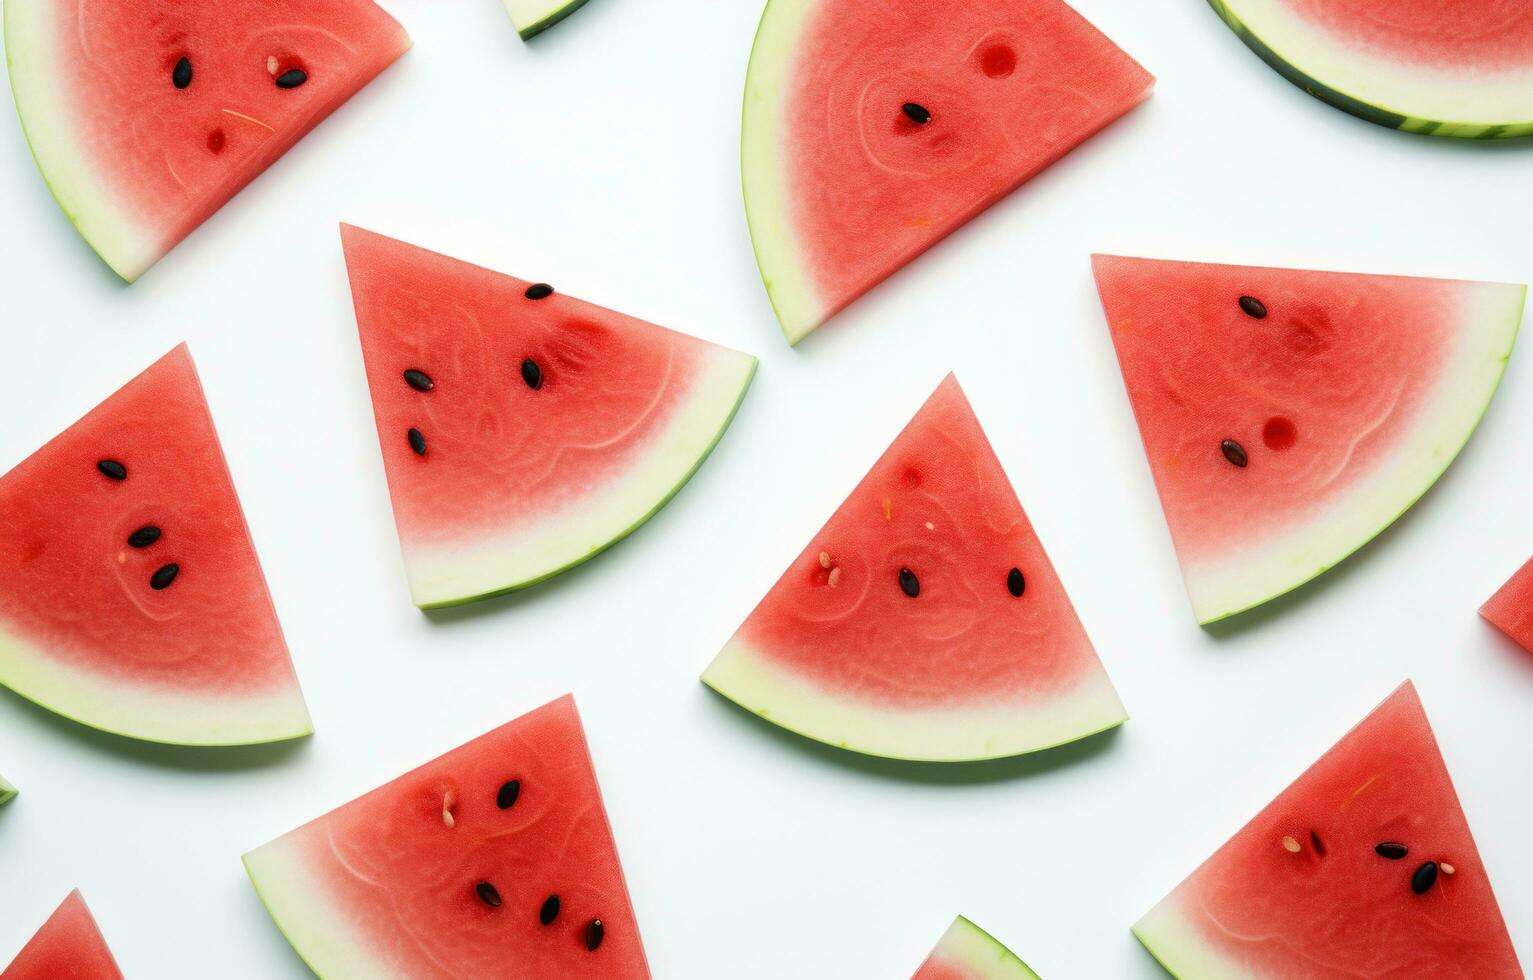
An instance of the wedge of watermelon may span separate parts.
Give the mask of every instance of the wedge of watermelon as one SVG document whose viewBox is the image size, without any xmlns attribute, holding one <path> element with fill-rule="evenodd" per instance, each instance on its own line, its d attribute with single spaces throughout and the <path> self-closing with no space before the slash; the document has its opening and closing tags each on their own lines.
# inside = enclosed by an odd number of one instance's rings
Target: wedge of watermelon
<svg viewBox="0 0 1533 980">
<path fill-rule="evenodd" d="M 1127 716 L 1042 546 L 956 379 L 950 374 L 749 617 L 701 677 L 721 694 L 778 725 L 827 743 L 867 754 L 915 760 L 957 761 L 1017 755 L 1076 740 L 1121 724 Z"/>
<path fill-rule="evenodd" d="M 79 890 L 73 890 L 0 975 L 0 980 L 122 980 L 122 974 Z"/>
<path fill-rule="evenodd" d="M 250 877 L 280 929 L 314 971 L 322 977 L 497 978 L 600 977 L 609 980 L 649 977 L 647 962 L 578 713 L 569 695 L 520 717 L 244 856 Z"/>
<path fill-rule="evenodd" d="M 1533 559 L 1531 559 L 1479 610 L 1482 617 L 1497 627 L 1528 651 L 1533 652 Z"/>
<path fill-rule="evenodd" d="M 913 976 L 911 980 L 1039 980 L 1038 976 L 1018 957 L 992 936 L 963 916 L 958 916 Z"/>
<path fill-rule="evenodd" d="M 545 284 L 529 283 L 345 225 L 342 233 L 361 341 L 399 537 L 414 601 L 421 607 L 452 605 L 533 585 L 610 548 L 660 509 L 702 464 L 732 419 L 756 370 L 756 358 L 556 293 Z"/>
<path fill-rule="evenodd" d="M 742 168 L 745 205 L 760 271 L 784 332 L 794 344 L 854 300 L 1150 95 L 1154 79 L 1061 0 L 769 0 L 749 60 L 742 124 Z"/>
<path fill-rule="evenodd" d="M 1344 977 L 1430 977 L 1439 980 L 1519 980 L 1523 976 L 1491 886 L 1431 728 L 1413 685 L 1407 681 L 1133 927 L 1134 933 L 1166 968 L 1181 980 L 1234 978 L 1301 980 Z"/>
<path fill-rule="evenodd" d="M 120 276 L 131 282 L 410 46 L 403 28 L 369 0 L 310 0 L 302 4 L 215 0 L 170 4 L 153 0 L 4 0 L 6 57 L 17 108 L 36 162 L 59 204 L 87 241 Z"/>
<path fill-rule="evenodd" d="M 1210 4 L 1243 41 L 1267 63 L 1306 92 L 1348 112 L 1385 126 L 1423 134 L 1480 139 L 1513 137 L 1533 133 L 1533 8 L 1518 0 L 1300 0 L 1209 0 Z"/>
<path fill-rule="evenodd" d="M 1196 615 L 1205 624 L 1239 613 L 1295 588 L 1335 565 L 1377 535 L 1428 490 L 1469 439 L 1498 386 L 1518 332 L 1525 286 L 1177 262 L 1100 255 L 1093 258 L 1097 282 L 1125 381 Z"/>
<path fill-rule="evenodd" d="M 2 777 L 0 777 L 0 805 L 8 802 L 16 796 L 18 792 L 14 786 L 8 782 Z"/>
<path fill-rule="evenodd" d="M 310 734 L 308 714 L 190 354 L 183 343 L 0 479 L 0 507 L 7 533 L 0 536 L 0 682 L 23 696 L 86 725 L 145 740 L 202 745 L 268 742 Z"/>
<path fill-rule="evenodd" d="M 585 4 L 588 0 L 501 0 L 522 40 L 527 40 L 560 22 Z"/>
</svg>

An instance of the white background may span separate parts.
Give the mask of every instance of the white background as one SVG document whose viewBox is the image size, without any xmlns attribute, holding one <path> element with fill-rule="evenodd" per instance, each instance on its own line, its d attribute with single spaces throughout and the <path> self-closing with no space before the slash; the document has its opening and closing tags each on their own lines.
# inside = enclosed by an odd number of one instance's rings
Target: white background
<svg viewBox="0 0 1533 980">
<path fill-rule="evenodd" d="M 295 747 L 241 751 L 170 751 L 97 734 L 0 693 L 0 770 L 23 790 L 0 814 L 0 962 L 7 960 L 71 887 L 82 887 L 129 978 L 306 976 L 244 878 L 240 853 L 568 689 L 580 702 L 654 971 L 659 978 L 906 977 L 958 911 L 977 919 L 1049 978 L 1161 977 L 1128 926 L 1404 677 L 1417 680 L 1523 957 L 1533 956 L 1532 659 L 1476 618 L 1476 608 L 1533 550 L 1533 356 L 1519 355 L 1476 438 L 1438 487 L 1394 528 L 1319 583 L 1217 632 L 1198 628 L 1188 605 L 1089 275 L 1089 251 L 1519 281 L 1533 276 L 1527 215 L 1533 147 L 1436 142 L 1367 125 L 1304 96 L 1254 58 L 1199 0 L 1077 0 L 1080 9 L 1160 78 L 1156 96 L 791 351 L 782 340 L 756 273 L 738 190 L 738 116 L 757 0 L 598 0 L 529 46 L 519 41 L 495 0 L 390 0 L 417 47 L 132 287 L 122 286 L 75 235 L 34 171 L 18 126 L 0 119 L 0 318 L 4 331 L 0 470 L 11 466 L 180 339 L 190 340 L 318 730 Z M 623 545 L 543 588 L 430 618 L 410 605 L 396 545 L 336 230 L 343 218 L 760 355 L 762 369 L 731 430 L 692 483 Z M 895 766 L 821 748 L 744 715 L 695 680 L 713 654 L 949 368 L 963 381 L 1133 717 L 1119 733 L 1016 762 L 953 769 Z"/>
</svg>

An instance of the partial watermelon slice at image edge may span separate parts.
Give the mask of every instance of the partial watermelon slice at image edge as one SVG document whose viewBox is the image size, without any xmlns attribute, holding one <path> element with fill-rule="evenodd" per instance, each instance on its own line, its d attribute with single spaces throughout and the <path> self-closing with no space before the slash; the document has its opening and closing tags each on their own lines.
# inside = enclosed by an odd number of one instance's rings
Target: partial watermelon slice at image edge
<svg viewBox="0 0 1533 980">
<path fill-rule="evenodd" d="M 960 915 L 955 919 L 912 980 L 950 980 L 1041 980 L 1025 962 L 1002 943 L 966 917 Z"/>
<path fill-rule="evenodd" d="M 1480 615 L 1529 652 L 1533 652 L 1533 559 L 1529 559 L 1480 609 Z"/>
<path fill-rule="evenodd" d="M 585 4 L 588 0 L 503 0 L 504 6 L 521 38 L 527 40 L 541 33 L 569 16 Z"/>
<path fill-rule="evenodd" d="M 1244 43 L 1273 69 L 1304 91 L 1348 113 L 1385 127 L 1419 134 L 1470 139 L 1512 138 L 1533 134 L 1533 65 L 1510 71 L 1450 70 L 1393 59 L 1343 42 L 1337 36 L 1308 21 L 1284 0 L 1208 0 L 1209 4 Z M 1444 18 L 1455 16 L 1444 7 Z"/>
<path fill-rule="evenodd" d="M 122 980 L 120 969 L 97 923 L 78 888 L 71 891 L 0 975 L 5 980 Z"/>
<path fill-rule="evenodd" d="M 0 777 L 0 805 L 8 802 L 16 796 L 18 792 L 16 788 L 2 777 Z"/>
</svg>

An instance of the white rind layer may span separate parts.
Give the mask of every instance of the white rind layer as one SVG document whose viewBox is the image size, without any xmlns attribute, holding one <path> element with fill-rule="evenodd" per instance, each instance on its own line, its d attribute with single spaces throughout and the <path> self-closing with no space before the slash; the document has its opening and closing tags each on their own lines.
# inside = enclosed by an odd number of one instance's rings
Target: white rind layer
<svg viewBox="0 0 1533 980">
<path fill-rule="evenodd" d="M 1364 105 L 1401 118 L 1397 128 L 1469 138 L 1533 134 L 1533 65 L 1481 70 L 1466 66 L 1435 66 L 1387 56 L 1353 42 L 1298 14 L 1287 0 L 1209 0 L 1234 29 L 1254 39 L 1294 71 Z"/>
<path fill-rule="evenodd" d="M 343 914 L 350 907 L 330 900 L 322 884 L 314 879 L 308 869 L 313 859 L 303 853 L 302 836 L 288 835 L 255 849 L 241 857 L 246 871 L 273 921 L 298 954 L 317 976 L 349 980 L 407 980 L 404 974 L 374 956 L 375 941 L 355 929 L 351 919 Z"/>
<path fill-rule="evenodd" d="M 5 51 L 11 85 L 22 127 L 37 166 L 55 199 L 86 241 L 117 274 L 131 283 L 154 262 L 162 251 L 161 243 L 143 232 L 143 223 L 136 220 L 110 190 L 85 150 L 73 136 L 74 109 L 58 80 L 69 76 L 67 66 L 56 64 L 56 53 L 64 48 L 55 38 L 58 25 L 58 0 L 4 0 Z"/>
<path fill-rule="evenodd" d="M 1017 955 L 1003 944 L 964 916 L 958 916 L 946 932 L 933 951 L 932 957 L 943 963 L 957 963 L 966 970 L 966 980 L 1041 980 Z"/>
<path fill-rule="evenodd" d="M 1299 587 L 1355 552 L 1408 510 L 1440 477 L 1472 435 L 1498 387 L 1516 339 L 1527 287 L 1494 283 L 1464 284 L 1466 296 L 1459 323 L 1449 333 L 1458 339 L 1444 364 L 1434 393 L 1415 411 L 1417 423 L 1384 461 L 1313 518 L 1262 539 L 1255 544 L 1220 559 L 1184 562 L 1183 568 L 1187 589 L 1200 624 L 1207 624 L 1240 613 Z"/>
<path fill-rule="evenodd" d="M 1202 937 L 1180 909 L 1177 897 L 1173 894 L 1162 901 L 1132 927 L 1134 935 L 1166 970 L 1179 980 L 1258 980 L 1255 974 L 1224 956 Z"/>
<path fill-rule="evenodd" d="M 780 664 L 736 636 L 701 675 L 704 683 L 730 700 L 780 726 L 810 738 L 864 754 L 914 761 L 973 761 L 1014 756 L 1067 743 L 1116 727 L 1128 716 L 1105 671 L 1098 666 L 1086 672 L 1072 691 L 1046 700 L 1020 700 L 941 709 L 885 707 L 826 690 Z"/>
<path fill-rule="evenodd" d="M 582 6 L 587 0 L 501 0 L 520 36 L 525 40 L 556 24 Z"/>
<path fill-rule="evenodd" d="M 632 532 L 666 504 L 700 466 L 729 425 L 753 377 L 758 362 L 754 357 L 722 347 L 712 349 L 710 362 L 700 369 L 685 404 L 679 407 L 669 425 L 637 457 L 629 472 L 600 486 L 556 514 L 463 542 L 435 545 L 405 543 L 404 552 L 413 601 L 422 608 L 442 607 L 529 587 L 590 558 Z"/>
<path fill-rule="evenodd" d="M 15 632 L 0 623 L 0 683 L 24 697 L 67 718 L 104 731 L 148 741 L 184 745 L 239 745 L 283 741 L 313 734 L 309 714 L 295 682 L 285 688 L 259 695 L 207 695 L 145 686 L 74 668 L 22 639 Z"/>
<path fill-rule="evenodd" d="M 782 329 L 790 344 L 797 344 L 836 311 L 827 309 L 799 256 L 803 254 L 792 229 L 788 172 L 781 150 L 791 142 L 784 138 L 785 116 L 782 103 L 789 88 L 787 82 L 800 35 L 819 0 L 770 0 L 763 14 L 754 43 L 748 69 L 742 116 L 741 155 L 743 194 L 752 241 L 762 278 Z"/>
</svg>

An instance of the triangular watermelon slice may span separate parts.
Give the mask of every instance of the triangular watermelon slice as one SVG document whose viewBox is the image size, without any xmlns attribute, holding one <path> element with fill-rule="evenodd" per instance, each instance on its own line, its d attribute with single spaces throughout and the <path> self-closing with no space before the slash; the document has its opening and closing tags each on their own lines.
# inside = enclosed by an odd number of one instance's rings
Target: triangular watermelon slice
<svg viewBox="0 0 1533 980">
<path fill-rule="evenodd" d="M 14 786 L 8 782 L 2 777 L 0 777 L 0 805 L 8 802 L 16 796 L 18 792 Z"/>
<path fill-rule="evenodd" d="M 0 980 L 122 980 L 122 974 L 79 890 L 73 890 L 0 975 Z"/>
<path fill-rule="evenodd" d="M 1299 980 L 1363 976 L 1518 980 L 1523 976 L 1498 905 L 1427 718 L 1413 685 L 1406 682 L 1285 790 L 1132 929 L 1153 955 L 1180 980 L 1235 978 Z"/>
<path fill-rule="evenodd" d="M 245 744 L 294 738 L 311 733 L 309 717 L 189 351 L 180 345 L 0 479 L 0 509 L 7 530 L 0 538 L 0 682 L 19 694 L 86 725 L 146 740 L 187 744 Z"/>
<path fill-rule="evenodd" d="M 1480 610 L 1482 617 L 1497 627 L 1528 651 L 1533 652 L 1533 559 L 1529 559 L 1519 570 Z"/>
<path fill-rule="evenodd" d="M 1004 945 L 964 916 L 958 916 L 913 976 L 911 980 L 1039 980 L 1038 975 Z"/>
<path fill-rule="evenodd" d="M 500 727 L 244 856 L 250 877 L 280 929 L 317 975 L 328 977 L 602 978 L 612 980 L 649 977 L 648 965 L 574 699 L 567 695 Z"/>
<path fill-rule="evenodd" d="M 701 679 L 721 694 L 778 725 L 820 741 L 867 754 L 915 760 L 954 761 L 1012 756 L 1065 743 L 1117 726 L 1127 718 L 1122 704 L 957 380 L 950 374 L 707 668 Z"/>
<path fill-rule="evenodd" d="M 399 537 L 414 601 L 422 608 L 451 605 L 531 586 L 593 556 L 629 534 L 662 507 L 702 464 L 731 421 L 755 373 L 756 358 L 557 293 L 546 284 L 526 282 L 348 225 L 342 234 L 361 341 Z"/>
<path fill-rule="evenodd" d="M 845 0 L 769 0 L 756 37 L 746 83 L 742 128 L 742 166 L 745 206 L 761 275 L 788 342 L 795 344 L 848 304 L 1148 97 L 1155 79 L 1061 0 L 969 0 L 965 3 L 906 0 L 873 5 Z"/>
<path fill-rule="evenodd" d="M 1520 285 L 1204 264 L 1097 255 L 1093 259 L 1096 279 L 1123 374 L 1196 615 L 1206 625 L 1284 594 L 1331 568 L 1377 535 L 1429 489 L 1470 437 L 1499 384 L 1517 334 L 1526 287 Z"/>
<path fill-rule="evenodd" d="M 527 40 L 555 25 L 585 4 L 588 0 L 503 0 L 504 5 L 520 37 Z"/>
<path fill-rule="evenodd" d="M 309 0 L 301 4 L 214 0 L 170 4 L 152 0 L 4 0 L 5 47 L 14 99 L 37 165 L 61 207 L 89 243 L 122 278 L 135 279 L 408 48 L 411 42 L 401 26 L 369 0 Z"/>
</svg>

